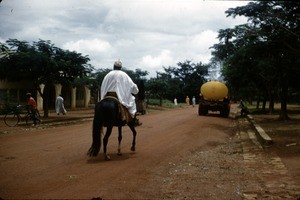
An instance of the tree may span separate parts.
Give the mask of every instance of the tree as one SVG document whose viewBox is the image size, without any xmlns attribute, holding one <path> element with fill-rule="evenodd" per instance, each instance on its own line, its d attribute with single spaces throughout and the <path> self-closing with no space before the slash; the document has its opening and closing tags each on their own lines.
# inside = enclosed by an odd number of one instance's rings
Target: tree
<svg viewBox="0 0 300 200">
<path fill-rule="evenodd" d="M 224 61 L 224 67 L 223 71 L 227 77 L 226 78 L 233 80 L 233 76 L 240 76 L 240 80 L 256 84 L 262 83 L 263 87 L 257 88 L 267 90 L 271 105 L 274 101 L 275 95 L 279 93 L 279 97 L 281 102 L 281 108 L 280 119 L 288 119 L 287 112 L 287 105 L 288 89 L 291 85 L 290 79 L 296 74 L 299 74 L 299 68 L 295 67 L 299 65 L 299 42 L 300 38 L 299 23 L 300 3 L 289 1 L 258 1 L 251 2 L 244 6 L 233 8 L 226 11 L 227 15 L 235 17 L 242 15 L 248 17 L 248 24 L 240 25 L 232 29 L 228 29 L 219 31 L 219 35 L 220 43 L 214 46 L 215 51 L 213 55 Z M 250 72 L 252 81 L 247 76 L 243 76 L 246 72 Z M 233 81 L 231 84 L 236 87 L 239 85 Z"/>
<path fill-rule="evenodd" d="M 161 77 L 153 78 L 147 81 L 147 85 L 146 86 L 147 90 L 150 94 L 151 96 L 159 98 L 160 102 L 160 106 L 162 106 L 162 101 L 165 97 L 168 90 L 167 88 L 168 86 L 166 79 L 162 78 L 164 77 L 162 75 Z"/>
<path fill-rule="evenodd" d="M 11 39 L 5 42 L 9 49 L 8 56 L 0 58 L 1 72 L 0 79 L 4 79 L 10 81 L 30 80 L 33 84 L 35 88 L 40 94 L 44 101 L 44 113 L 45 117 L 48 117 L 48 107 L 49 87 L 56 83 L 63 83 L 72 85 L 75 79 L 82 78 L 88 75 L 94 68 L 88 63 L 90 59 L 86 56 L 83 56 L 79 53 L 67 51 L 56 47 L 49 41 L 39 40 L 38 42 L 34 42 L 32 45 L 25 41 L 20 41 L 16 39 Z M 45 85 L 43 93 L 40 88 L 40 83 Z"/>
<path fill-rule="evenodd" d="M 178 62 L 177 65 L 179 67 L 170 67 L 166 68 L 164 67 L 165 72 L 171 76 L 170 80 L 174 81 L 175 78 L 176 82 L 180 81 L 180 83 L 178 84 L 180 92 L 178 95 L 182 98 L 182 102 L 186 96 L 194 96 L 197 94 L 199 94 L 199 90 L 201 85 L 206 82 L 206 78 L 208 74 L 209 65 L 205 65 L 200 62 L 195 64 L 188 60 L 187 60 L 183 62 Z"/>
<path fill-rule="evenodd" d="M 127 76 L 130 76 L 133 81 L 133 82 L 137 83 L 141 80 L 146 80 L 146 76 L 150 73 L 148 71 L 144 71 L 140 69 L 135 69 L 135 71 L 129 70 L 125 68 L 122 70 L 129 75 Z"/>
<path fill-rule="evenodd" d="M 269 96 L 272 101 L 272 91 L 275 91 L 276 84 L 273 74 L 269 73 L 272 63 L 270 63 L 268 52 L 260 38 L 253 35 L 254 30 L 247 25 L 241 25 L 231 29 L 219 30 L 219 37 L 220 43 L 213 46 L 214 49 L 213 54 L 216 60 L 223 60 L 223 66 L 221 71 L 226 80 L 229 84 L 231 92 L 238 98 L 246 97 L 247 98 L 253 97 L 253 94 L 263 91 L 263 93 L 267 93 L 270 95 L 262 95 L 265 96 Z"/>
</svg>

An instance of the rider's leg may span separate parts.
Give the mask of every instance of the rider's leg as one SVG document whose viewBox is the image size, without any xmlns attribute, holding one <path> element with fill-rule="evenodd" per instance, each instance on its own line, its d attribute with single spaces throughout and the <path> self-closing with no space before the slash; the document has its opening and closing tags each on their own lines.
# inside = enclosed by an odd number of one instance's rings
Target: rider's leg
<svg viewBox="0 0 300 200">
<path fill-rule="evenodd" d="M 33 121 L 34 125 L 36 125 L 36 113 L 37 115 L 36 111 L 37 113 L 36 109 L 33 109 L 31 112 L 31 117 Z"/>
<path fill-rule="evenodd" d="M 136 109 L 136 105 L 134 102 L 134 105 L 130 108 L 128 108 L 128 110 L 132 118 L 131 122 L 129 123 L 131 123 L 135 126 L 139 126 L 142 125 L 141 121 L 140 123 L 138 118 L 137 120 L 136 114 L 137 110 Z"/>
<path fill-rule="evenodd" d="M 138 121 L 140 120 L 136 118 L 136 114 L 133 118 L 132 123 L 133 121 L 134 126 L 138 126 L 142 125 L 142 123 Z"/>
</svg>

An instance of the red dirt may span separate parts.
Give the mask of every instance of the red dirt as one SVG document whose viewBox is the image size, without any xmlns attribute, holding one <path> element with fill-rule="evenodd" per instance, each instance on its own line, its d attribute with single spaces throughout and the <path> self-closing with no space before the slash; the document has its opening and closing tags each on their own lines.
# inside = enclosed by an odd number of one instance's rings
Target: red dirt
<svg viewBox="0 0 300 200">
<path fill-rule="evenodd" d="M 9 129 L 1 124 L 0 145 L 0 197 L 4 199 L 91 199 L 97 197 L 107 199 L 185 199 L 246 199 L 257 198 L 276 199 L 280 197 L 295 199 L 300 194 L 298 188 L 294 185 L 300 185 L 299 178 L 294 183 L 291 179 L 294 175 L 299 176 L 299 159 L 292 158 L 286 162 L 286 168 L 292 170 L 283 175 L 285 186 L 276 183 L 274 187 L 268 187 L 269 181 L 261 180 L 261 175 L 266 169 L 261 166 L 266 164 L 258 161 L 250 165 L 246 162 L 244 145 L 248 145 L 256 151 L 255 155 L 268 157 L 268 153 L 277 155 L 277 148 L 264 150 L 257 147 L 249 138 L 244 140 L 240 137 L 237 120 L 229 118 L 221 118 L 217 113 L 211 113 L 207 116 L 198 116 L 196 107 L 188 107 L 169 110 L 153 111 L 139 117 L 144 124 L 136 129 L 138 130 L 136 152 L 130 152 L 132 135 L 128 127 L 123 128 L 122 156 L 117 156 L 117 131 L 115 127 L 107 145 L 112 161 L 105 161 L 102 152 L 95 158 L 86 157 L 86 153 L 91 144 L 91 120 L 79 121 L 75 123 L 58 125 L 45 122 L 39 128 L 28 128 L 18 127 Z M 282 154 L 284 161 L 289 159 L 290 154 Z M 275 169 L 275 174 L 277 181 L 281 181 Z M 294 152 L 295 156 L 299 156 L 299 152 Z M 277 186 L 283 190 L 277 190 Z"/>
</svg>

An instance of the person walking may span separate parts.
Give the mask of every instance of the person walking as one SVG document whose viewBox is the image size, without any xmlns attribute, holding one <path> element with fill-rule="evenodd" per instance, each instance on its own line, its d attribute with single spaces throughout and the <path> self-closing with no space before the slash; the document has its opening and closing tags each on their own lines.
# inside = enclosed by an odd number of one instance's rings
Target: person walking
<svg viewBox="0 0 300 200">
<path fill-rule="evenodd" d="M 249 110 L 248 110 L 247 106 L 244 105 L 243 100 L 240 100 L 240 105 L 239 106 L 241 109 L 241 116 L 245 116 L 243 115 L 247 116 L 249 114 Z"/>
<path fill-rule="evenodd" d="M 122 61 L 118 60 L 114 62 L 113 70 L 108 73 L 104 78 L 101 85 L 101 100 L 105 98 L 105 96 L 115 96 L 119 101 L 128 111 L 130 115 L 131 119 L 128 119 L 129 123 L 131 123 L 135 126 L 137 126 L 142 125 L 136 117 L 137 108 L 136 107 L 135 97 L 131 94 L 137 95 L 135 94 L 138 94 L 139 90 L 137 86 L 132 80 L 125 72 L 121 71 L 122 67 Z"/>
<path fill-rule="evenodd" d="M 187 95 L 186 97 L 186 101 L 185 99 L 187 105 L 190 105 L 190 99 Z"/>
<path fill-rule="evenodd" d="M 177 100 L 177 98 L 175 98 L 174 101 L 174 105 L 177 106 L 178 105 Z"/>
<path fill-rule="evenodd" d="M 67 111 L 66 110 L 64 106 L 64 100 L 61 94 L 56 98 L 55 107 L 55 109 L 58 116 L 61 112 L 63 115 L 65 115 Z"/>
<path fill-rule="evenodd" d="M 193 97 L 192 100 L 192 104 L 194 108 L 196 104 L 196 99 L 194 95 Z"/>
</svg>

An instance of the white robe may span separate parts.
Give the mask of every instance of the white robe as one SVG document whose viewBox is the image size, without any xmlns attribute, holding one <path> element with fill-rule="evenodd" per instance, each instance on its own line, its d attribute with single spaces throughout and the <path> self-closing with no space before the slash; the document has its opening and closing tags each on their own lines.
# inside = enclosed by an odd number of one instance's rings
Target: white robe
<svg viewBox="0 0 300 200">
<path fill-rule="evenodd" d="M 136 112 L 137 112 L 136 108 L 135 97 L 131 94 L 137 94 L 139 91 L 137 86 L 128 75 L 124 72 L 120 70 L 114 70 L 110 72 L 104 77 L 101 87 L 101 98 L 102 100 L 105 96 L 107 92 L 116 92 L 116 93 L 121 104 L 125 106 L 128 110 L 132 117 L 134 117 Z"/>
<path fill-rule="evenodd" d="M 55 108 L 57 114 L 62 113 L 63 113 L 63 114 L 67 112 L 64 106 L 64 99 L 60 96 L 59 95 L 56 99 Z"/>
</svg>

